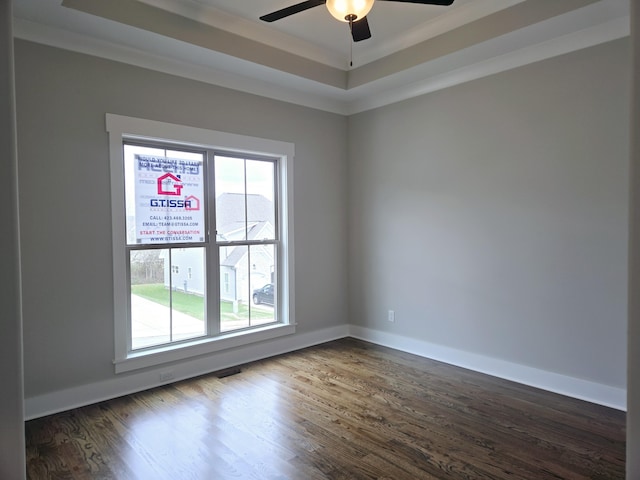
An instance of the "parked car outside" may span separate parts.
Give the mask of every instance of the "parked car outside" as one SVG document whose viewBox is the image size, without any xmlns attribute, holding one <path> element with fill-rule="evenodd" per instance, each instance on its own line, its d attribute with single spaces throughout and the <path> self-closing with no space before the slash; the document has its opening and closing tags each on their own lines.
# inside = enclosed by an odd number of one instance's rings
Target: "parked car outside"
<svg viewBox="0 0 640 480">
<path fill-rule="evenodd" d="M 256 305 L 265 304 L 274 306 L 274 284 L 267 284 L 262 287 L 253 291 L 253 303 Z"/>
</svg>

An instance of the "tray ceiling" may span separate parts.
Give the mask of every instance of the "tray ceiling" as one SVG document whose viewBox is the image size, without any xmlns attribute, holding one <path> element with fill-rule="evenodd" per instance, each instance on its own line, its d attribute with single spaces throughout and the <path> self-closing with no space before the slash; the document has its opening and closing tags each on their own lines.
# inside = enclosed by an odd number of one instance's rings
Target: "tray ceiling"
<svg viewBox="0 0 640 480">
<path fill-rule="evenodd" d="M 368 16 L 373 38 L 352 45 L 347 25 L 333 19 L 323 5 L 272 23 L 260 22 L 259 16 L 293 4 L 296 0 L 64 0 L 14 0 L 15 33 L 17 37 L 95 55 L 342 114 L 354 113 L 588 46 L 626 36 L 629 32 L 629 4 L 622 0 L 458 0 L 448 7 L 377 1 Z"/>
</svg>

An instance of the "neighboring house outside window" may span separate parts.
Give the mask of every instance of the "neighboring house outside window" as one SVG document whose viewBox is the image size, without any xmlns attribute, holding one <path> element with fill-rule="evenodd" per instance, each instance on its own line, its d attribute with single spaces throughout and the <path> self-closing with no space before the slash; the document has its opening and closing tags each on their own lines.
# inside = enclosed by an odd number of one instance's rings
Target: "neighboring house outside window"
<svg viewBox="0 0 640 480">
<path fill-rule="evenodd" d="M 223 292 L 223 296 L 229 293 L 230 289 L 230 276 L 228 272 L 223 272 L 223 277 L 224 275 L 223 282 L 223 288 L 224 288 Z"/>
<path fill-rule="evenodd" d="M 107 129 L 110 134 L 113 222 L 116 373 L 237 346 L 239 332 L 246 344 L 292 333 L 296 330 L 291 317 L 293 300 L 293 238 L 291 226 L 293 145 L 114 115 L 107 115 Z M 256 302 L 257 295 L 272 290 L 273 300 Z"/>
</svg>

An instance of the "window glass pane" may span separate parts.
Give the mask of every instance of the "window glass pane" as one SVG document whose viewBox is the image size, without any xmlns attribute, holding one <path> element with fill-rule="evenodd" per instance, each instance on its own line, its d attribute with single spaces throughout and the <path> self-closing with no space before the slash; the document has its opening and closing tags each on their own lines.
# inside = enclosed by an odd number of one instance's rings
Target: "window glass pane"
<svg viewBox="0 0 640 480">
<path fill-rule="evenodd" d="M 171 317 L 170 312 L 171 292 L 167 286 L 170 276 L 166 267 L 170 254 L 169 249 L 155 249 L 151 250 L 134 250 L 130 252 L 131 292 L 131 333 L 133 350 L 166 343 L 170 341 Z"/>
<path fill-rule="evenodd" d="M 177 341 L 206 335 L 205 308 L 205 294 L 206 290 L 205 281 L 205 250 L 202 246 L 192 248 L 175 248 L 171 249 L 171 303 L 171 321 L 172 341 Z M 169 269 L 168 262 L 165 266 L 165 270 Z M 165 287 L 169 289 L 169 284 L 165 282 Z"/>
<path fill-rule="evenodd" d="M 224 332 L 249 327 L 249 322 L 249 272 L 248 268 L 249 260 L 248 256 L 249 248 L 244 245 L 229 247 L 220 247 L 220 321 L 220 331 Z"/>
<path fill-rule="evenodd" d="M 277 281 L 276 277 L 275 250 L 275 245 L 254 245 L 250 247 L 250 277 L 252 301 L 250 308 L 250 325 L 253 326 L 276 322 L 276 310 L 277 298 L 276 289 Z"/>
<path fill-rule="evenodd" d="M 131 281 L 131 330 L 133 350 L 206 335 L 205 308 L 205 249 L 201 247 L 192 248 L 133 250 L 130 255 Z"/>
<path fill-rule="evenodd" d="M 220 331 L 225 332 L 275 322 L 277 307 L 275 249 L 274 245 L 243 245 L 231 247 L 220 247 L 220 295 L 221 299 L 220 312 L 221 320 Z"/>
<path fill-rule="evenodd" d="M 274 163 L 267 161 L 246 160 L 247 198 L 247 211 L 248 229 L 247 236 L 249 240 L 271 240 L 275 238 L 275 211 L 274 192 L 275 188 L 274 179 Z"/>
<path fill-rule="evenodd" d="M 127 230 L 127 243 L 134 244 L 194 243 L 204 242 L 206 229 L 205 221 L 204 176 L 204 158 L 202 153 L 172 151 L 170 156 L 163 150 L 125 144 L 125 167 Z"/>
<path fill-rule="evenodd" d="M 245 173 L 245 163 L 243 159 L 227 157 L 215 156 L 216 222 L 217 241 L 237 241 L 246 240 L 246 206 Z"/>
</svg>

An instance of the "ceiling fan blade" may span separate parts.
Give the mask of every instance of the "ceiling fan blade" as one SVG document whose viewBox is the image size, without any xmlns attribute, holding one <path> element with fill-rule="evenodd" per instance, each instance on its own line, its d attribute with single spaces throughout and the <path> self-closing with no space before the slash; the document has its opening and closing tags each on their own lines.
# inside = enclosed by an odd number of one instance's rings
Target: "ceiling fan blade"
<svg viewBox="0 0 640 480">
<path fill-rule="evenodd" d="M 448 6 L 452 4 L 455 0 L 380 0 L 383 1 L 390 1 L 406 3 L 412 3 L 430 5 Z"/>
<path fill-rule="evenodd" d="M 326 3 L 326 0 L 309 0 L 285 8 L 265 15 L 260 17 L 260 20 L 267 22 L 272 22 L 306 10 Z"/>
<path fill-rule="evenodd" d="M 361 19 L 351 24 L 351 30 L 353 41 L 357 42 L 371 38 L 371 34 L 367 18 L 366 16 Z"/>
</svg>

